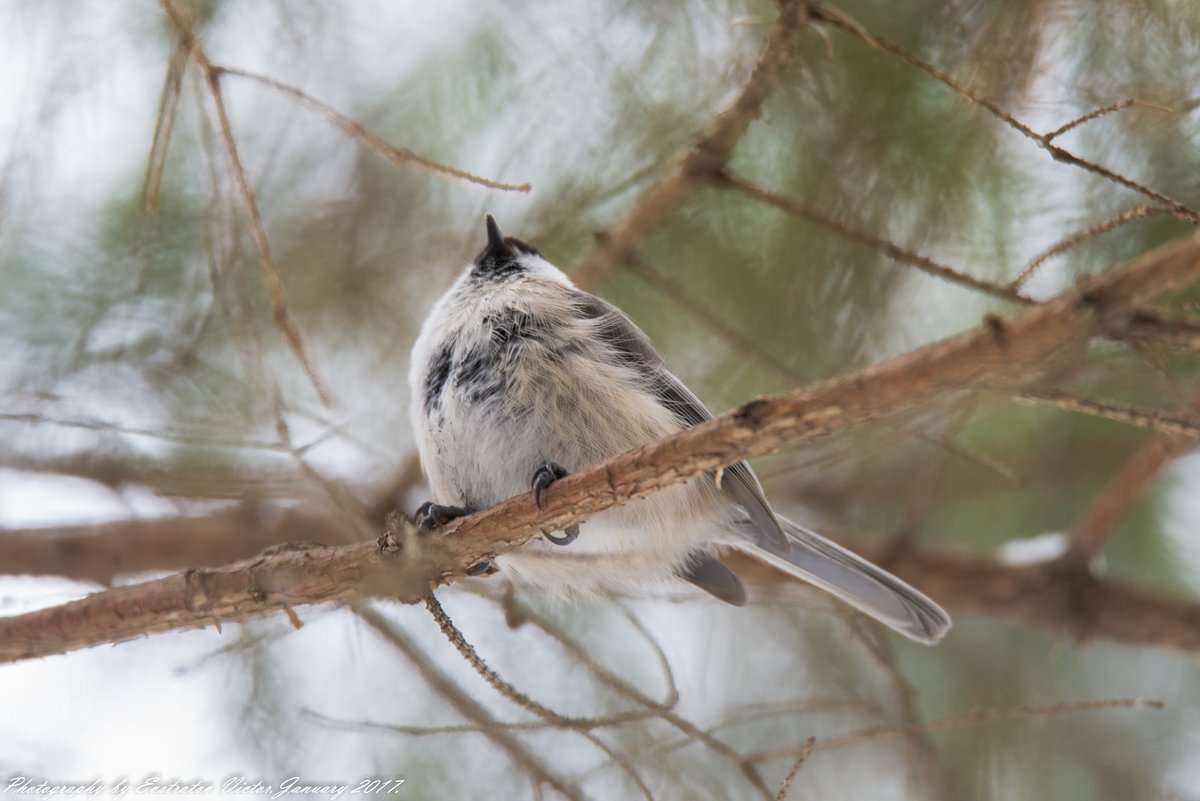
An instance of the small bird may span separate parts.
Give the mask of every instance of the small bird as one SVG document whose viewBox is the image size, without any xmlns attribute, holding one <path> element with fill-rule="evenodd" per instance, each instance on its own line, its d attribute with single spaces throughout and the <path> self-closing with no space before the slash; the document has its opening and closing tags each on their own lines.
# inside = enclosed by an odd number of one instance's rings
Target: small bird
<svg viewBox="0 0 1200 801">
<path fill-rule="evenodd" d="M 410 369 L 411 413 L 422 465 L 434 498 L 418 510 L 418 524 L 427 530 L 532 489 L 539 504 L 542 491 L 559 478 L 712 418 L 705 406 L 667 367 L 645 334 L 617 307 L 578 288 L 532 246 L 502 234 L 493 217 L 486 216 L 487 245 L 432 308 L 413 347 Z M 934 602 L 901 580 L 825 538 L 773 512 L 751 467 L 743 461 L 716 475 L 700 477 L 598 515 L 561 533 L 544 532 L 544 537 L 473 569 L 477 573 L 503 572 L 516 581 L 561 593 L 639 592 L 685 581 L 727 603 L 742 606 L 748 598 L 741 579 L 717 557 L 728 549 L 742 552 L 822 589 L 914 640 L 934 644 L 951 627 L 949 616 Z"/>
</svg>

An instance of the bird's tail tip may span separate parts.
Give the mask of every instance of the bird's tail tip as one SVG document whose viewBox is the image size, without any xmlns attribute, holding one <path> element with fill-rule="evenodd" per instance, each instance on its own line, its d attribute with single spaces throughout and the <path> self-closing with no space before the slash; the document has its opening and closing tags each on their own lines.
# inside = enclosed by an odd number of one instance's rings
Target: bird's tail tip
<svg viewBox="0 0 1200 801">
<path fill-rule="evenodd" d="M 780 521 L 789 538 L 789 550 L 785 553 L 777 553 L 752 543 L 738 543 L 735 547 L 772 565 L 785 572 L 820 588 L 914 641 L 929 645 L 938 643 L 952 628 L 951 617 L 938 604 L 899 578 L 826 538 L 780 516 Z"/>
</svg>

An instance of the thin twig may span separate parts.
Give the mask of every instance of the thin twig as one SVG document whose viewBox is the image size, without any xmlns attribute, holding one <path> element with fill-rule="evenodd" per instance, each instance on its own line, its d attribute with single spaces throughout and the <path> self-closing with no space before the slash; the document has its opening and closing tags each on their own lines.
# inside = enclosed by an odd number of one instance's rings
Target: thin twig
<svg viewBox="0 0 1200 801">
<path fill-rule="evenodd" d="M 881 637 L 878 626 L 864 625 L 863 618 L 857 617 L 852 624 L 855 630 L 860 633 L 868 653 L 884 673 L 892 687 L 899 711 L 902 725 L 908 729 L 903 737 L 915 764 L 916 771 L 943 801 L 962 796 L 952 785 L 950 777 L 940 768 L 934 747 L 926 733 L 919 730 L 921 722 L 917 707 L 916 692 L 901 670 L 889 641 Z"/>
<path fill-rule="evenodd" d="M 633 720 L 642 720 L 646 715 L 640 710 L 621 713 L 603 718 L 575 718 L 564 716 L 532 699 L 505 680 L 482 659 L 451 620 L 434 595 L 430 593 L 424 603 L 444 635 L 484 680 L 501 695 L 514 703 L 555 726 L 571 730 L 586 738 L 623 769 L 626 774 L 633 780 L 647 801 L 652 801 L 652 794 L 637 770 L 628 759 L 598 738 L 591 730 L 600 726 L 618 725 Z"/>
<path fill-rule="evenodd" d="M 867 740 L 900 735 L 914 728 L 926 733 L 937 733 L 987 722 L 1002 722 L 1050 717 L 1089 711 L 1120 709 L 1139 709 L 1162 710 L 1166 705 L 1158 700 L 1139 698 L 1123 698 L 1045 705 L 1034 705 L 992 710 L 977 710 L 961 715 L 920 724 L 915 727 L 882 727 L 838 737 L 818 741 L 815 750 L 830 750 L 855 745 Z"/>
<path fill-rule="evenodd" d="M 218 135 L 204 105 L 203 77 L 198 70 L 192 74 L 195 85 L 192 94 L 196 107 L 200 143 L 211 188 L 210 199 L 206 216 L 206 241 L 209 263 L 210 282 L 215 300 L 223 291 L 226 301 L 216 303 L 232 332 L 242 364 L 247 393 L 251 398 L 265 397 L 265 371 L 261 369 L 263 361 L 263 339 L 256 315 L 252 313 L 249 300 L 232 279 L 240 264 L 241 254 L 236 234 L 237 212 L 224 186 L 216 152 Z"/>
<path fill-rule="evenodd" d="M 1033 392 L 1027 391 L 1011 396 L 1016 402 L 1031 406 L 1048 405 L 1068 411 L 1109 419 L 1136 427 L 1191 439 L 1200 439 L 1200 425 L 1188 419 L 1153 410 L 1143 410 L 1125 405 L 1082 398 L 1065 393 L 1044 391 Z"/>
<path fill-rule="evenodd" d="M 869 46 L 889 53 L 940 82 L 965 99 L 979 106 L 1041 147 L 1055 160 L 1090 172 L 1169 206 L 1173 213 L 1194 224 L 1200 224 L 1200 213 L 1177 200 L 1098 164 L 1081 158 L 1053 143 L 1050 136 L 1038 133 L 992 101 L 969 88 L 938 68 L 916 56 L 899 45 L 873 33 L 860 23 L 836 8 L 823 4 L 812 10 L 813 18 L 826 22 L 860 38 Z"/>
<path fill-rule="evenodd" d="M 255 195 L 245 171 L 223 98 L 218 72 L 202 47 L 191 26 L 190 15 L 178 5 L 177 0 L 161 0 L 166 11 L 176 26 L 192 57 L 202 73 L 216 112 L 220 132 L 256 247 L 265 284 L 272 304 L 274 319 L 293 353 L 304 369 L 319 398 L 328 408 L 335 404 L 333 395 L 318 371 L 299 328 L 292 315 L 279 269 L 275 262 Z"/>
<path fill-rule="evenodd" d="M 645 716 L 640 711 L 626 712 L 604 718 L 576 718 L 565 716 L 535 701 L 505 680 L 485 662 L 454 624 L 432 592 L 425 601 L 426 606 L 444 635 L 481 677 L 499 694 L 538 717 L 560 727 L 584 730 L 601 726 L 615 725 L 630 719 L 640 719 Z"/>
<path fill-rule="evenodd" d="M 737 353 L 756 362 L 787 386 L 795 384 L 800 378 L 790 366 L 765 351 L 760 344 L 735 329 L 720 316 L 710 310 L 681 283 L 663 274 L 647 263 L 636 253 L 627 253 L 624 263 L 627 270 L 640 278 L 708 327 Z"/>
<path fill-rule="evenodd" d="M 713 737 L 716 732 L 727 728 L 759 722 L 775 717 L 801 714 L 807 711 L 815 713 L 824 707 L 870 706 L 861 701 L 848 701 L 841 699 L 831 699 L 824 701 L 795 701 L 779 703 L 748 704 L 735 707 L 733 712 L 702 732 Z M 689 735 L 666 743 L 656 743 L 653 749 L 654 757 L 661 757 L 695 744 L 695 739 Z M 611 768 L 610 764 L 606 763 L 597 766 L 585 773 L 584 777 Z"/>
<path fill-rule="evenodd" d="M 774 701 L 740 704 L 730 707 L 729 713 L 707 730 L 711 734 L 724 729 L 758 722 L 777 717 L 821 713 L 831 710 L 876 712 L 875 706 L 862 699 L 851 699 L 839 697 L 821 697 L 779 702 Z"/>
<path fill-rule="evenodd" d="M 1114 229 L 1128 222 L 1165 213 L 1173 213 L 1171 209 L 1160 206 L 1140 206 L 1114 216 L 1074 233 L 1051 246 L 1031 260 L 1016 279 L 1009 286 L 1018 291 L 1035 273 L 1038 269 L 1051 259 L 1098 235 Z"/>
<path fill-rule="evenodd" d="M 710 329 L 735 352 L 757 363 L 785 385 L 790 386 L 805 380 L 805 376 L 765 350 L 760 343 L 738 331 L 718 314 L 712 311 L 683 284 L 661 273 L 635 252 L 630 252 L 624 262 L 626 269 L 662 293 L 664 297 L 681 308 Z M 1022 483 L 1022 478 L 1005 466 L 990 458 L 970 451 L 952 440 L 908 427 L 890 426 L 986 469 L 1016 484 Z M 771 472 L 774 476 L 791 471 L 787 468 Z"/>
<path fill-rule="evenodd" d="M 253 438 L 234 438 L 167 428 L 160 429 L 128 425 L 86 417 L 60 417 L 34 412 L 0 412 L 0 422 L 9 422 L 33 425 L 47 425 L 91 431 L 100 433 L 152 438 L 172 442 L 198 444 L 214 447 L 274 451 L 286 451 L 286 446 L 277 441 Z"/>
<path fill-rule="evenodd" d="M 526 193 L 531 191 L 532 185 L 528 183 L 515 184 L 496 181 L 421 156 L 410 149 L 393 145 L 367 129 L 356 121 L 342 114 L 318 99 L 298 88 L 279 80 L 243 69 L 214 64 L 212 70 L 218 75 L 230 75 L 246 79 L 277 90 L 301 106 L 312 111 L 332 125 L 359 141 L 397 166 L 411 167 L 430 174 L 454 178 L 491 189 L 514 192 Z"/>
<path fill-rule="evenodd" d="M 506 616 L 513 616 L 523 624 L 532 625 L 552 639 L 576 660 L 590 671 L 599 683 L 613 690 L 656 715 L 663 712 L 670 712 L 678 702 L 678 692 L 668 660 L 661 646 L 634 615 L 626 609 L 624 616 L 655 652 L 668 687 L 666 700 L 657 701 L 639 689 L 622 676 L 599 663 L 584 646 L 575 641 L 549 619 L 539 614 L 526 604 L 520 603 L 512 592 L 506 591 L 502 599 L 498 599 L 495 594 L 476 587 L 466 587 L 477 592 L 481 596 L 503 604 Z M 513 585 L 508 585 L 506 590 L 511 590 Z"/>
<path fill-rule="evenodd" d="M 1165 705 L 1161 701 L 1139 698 L 1124 698 L 1035 706 L 1022 706 L 1000 709 L 974 711 L 913 726 L 892 726 L 876 727 L 834 738 L 818 739 L 811 751 L 825 751 L 857 745 L 870 740 L 902 735 L 915 731 L 926 733 L 936 733 L 984 723 L 1041 718 L 1089 711 L 1115 709 L 1163 709 Z M 771 749 L 754 753 L 747 756 L 755 762 L 761 762 L 793 757 L 807 746 Z"/>
<path fill-rule="evenodd" d="M 435 691 L 464 717 L 474 722 L 480 732 L 498 747 L 537 784 L 551 787 L 573 801 L 586 801 L 586 797 L 580 791 L 552 773 L 540 759 L 518 739 L 497 725 L 497 721 L 455 681 L 435 664 L 403 631 L 375 609 L 368 607 L 361 607 L 355 610 L 359 617 L 409 659 Z"/>
<path fill-rule="evenodd" d="M 169 61 L 160 99 L 143 188 L 143 211 L 148 214 L 157 213 L 162 178 L 164 173 L 168 149 L 176 115 L 184 71 L 189 52 L 189 43 L 182 37 L 177 43 Z"/>
<path fill-rule="evenodd" d="M 1101 107 L 1081 116 L 1046 134 L 1044 138 L 1049 142 L 1080 126 L 1106 115 L 1134 106 L 1141 106 L 1166 112 L 1173 113 L 1174 109 L 1158 104 L 1139 100 L 1135 98 L 1129 98 Z"/>
<path fill-rule="evenodd" d="M 716 754 L 732 763 L 749 783 L 762 794 L 769 797 L 769 790 L 756 769 L 731 747 L 710 733 L 703 730 L 687 719 L 674 712 L 672 708 L 677 697 L 672 678 L 669 705 L 658 703 L 624 679 L 590 660 L 584 664 L 589 664 L 596 676 L 604 683 L 637 703 L 655 711 L 658 717 L 688 737 L 690 742 L 699 742 Z M 556 631 L 549 621 L 522 604 L 519 611 L 530 623 L 556 639 L 578 658 L 583 659 L 583 649 Z M 629 619 L 637 625 L 647 639 L 653 640 L 630 614 Z M 665 666 L 665 656 L 659 651 L 660 658 Z"/>
<path fill-rule="evenodd" d="M 481 733 L 482 727 L 470 724 L 435 726 L 414 726 L 366 720 L 355 720 L 331 716 L 309 709 L 303 709 L 303 714 L 327 726 L 353 731 L 388 733 L 412 737 L 421 737 Z M 561 729 L 557 724 L 543 720 L 535 721 L 496 721 L 493 725 L 499 729 L 516 732 L 536 732 Z M 597 720 L 591 729 L 612 728 L 645 721 L 657 717 L 653 711 L 648 710 L 639 718 L 634 717 L 620 720 Z"/>
<path fill-rule="evenodd" d="M 972 276 L 900 247 L 894 243 L 830 218 L 793 198 L 770 191 L 741 177 L 723 170 L 710 174 L 709 179 L 714 185 L 734 190 L 752 199 L 766 204 L 823 227 L 847 239 L 866 246 L 899 263 L 912 267 L 949 282 L 1021 305 L 1030 305 L 1036 302 L 1013 288 Z"/>
<path fill-rule="evenodd" d="M 375 534 L 372 524 L 366 517 L 363 505 L 347 487 L 326 477 L 310 463 L 301 450 L 295 446 L 292 440 L 291 429 L 287 422 L 283 406 L 282 396 L 277 387 L 272 388 L 273 406 L 277 435 L 301 473 L 309 478 L 329 500 L 344 524 L 344 530 L 336 541 L 345 543 L 370 540 Z"/>
<path fill-rule="evenodd" d="M 794 780 L 812 752 L 817 742 L 815 737 L 810 736 L 805 742 L 792 766 L 780 784 L 776 797 L 776 801 L 785 801 L 790 791 L 791 786 Z"/>
<path fill-rule="evenodd" d="M 939 433 L 932 433 L 904 426 L 901 430 L 938 448 L 958 457 L 1015 485 L 1022 485 L 1028 480 L 1014 468 L 996 459 L 978 452 L 970 450 L 951 438 Z"/>
<path fill-rule="evenodd" d="M 666 653 L 661 644 L 650 632 L 638 617 L 622 604 L 621 608 L 625 618 L 637 631 L 654 652 L 666 683 L 666 697 L 660 702 L 654 703 L 654 699 L 643 694 L 647 707 L 662 713 L 671 713 L 679 703 L 680 695 L 674 674 Z M 618 674 L 598 666 L 597 676 L 609 686 L 615 689 L 634 688 Z M 580 651 L 585 650 L 576 644 Z"/>
<path fill-rule="evenodd" d="M 257 249 L 266 287 L 272 304 L 274 319 L 296 357 L 303 367 L 320 399 L 328 408 L 335 405 L 333 394 L 319 372 L 310 354 L 302 333 L 291 312 L 281 274 L 273 256 L 265 228 L 253 189 L 245 172 L 223 99 L 219 82 L 215 75 L 208 73 L 206 82 L 214 102 L 221 133 Z"/>
</svg>

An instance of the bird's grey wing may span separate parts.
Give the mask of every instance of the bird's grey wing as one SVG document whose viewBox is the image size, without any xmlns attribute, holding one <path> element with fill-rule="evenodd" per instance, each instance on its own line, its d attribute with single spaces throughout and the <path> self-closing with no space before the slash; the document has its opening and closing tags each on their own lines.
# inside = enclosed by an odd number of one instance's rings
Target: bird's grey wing
<svg viewBox="0 0 1200 801">
<path fill-rule="evenodd" d="M 630 366 L 642 373 L 651 392 L 688 428 L 710 419 L 712 415 L 698 398 L 668 369 L 644 332 L 617 307 L 586 292 L 578 291 L 573 294 L 573 301 L 579 316 L 598 321 L 599 336 Z M 719 483 L 722 491 L 749 516 L 749 525 L 740 525 L 737 530 L 768 551 L 785 556 L 792 545 L 765 497 L 759 481 L 747 463 L 740 462 L 724 470 Z"/>
<path fill-rule="evenodd" d="M 917 641 L 932 643 L 941 638 L 950 627 L 950 617 L 934 602 L 898 578 L 814 532 L 773 514 L 752 471 L 744 462 L 727 469 L 721 485 L 723 491 L 749 515 L 735 523 L 730 532 L 735 535 L 728 544 L 827 591 Z M 712 418 L 710 413 L 689 389 L 670 372 L 643 332 L 616 307 L 580 291 L 574 299 L 579 315 L 599 322 L 599 335 L 620 357 L 646 377 L 647 386 L 688 427 Z M 680 576 L 708 592 L 733 604 L 744 597 L 744 590 L 736 576 L 712 556 L 706 554 L 685 567 Z"/>
<path fill-rule="evenodd" d="M 734 572 L 710 554 L 701 554 L 690 559 L 688 564 L 679 571 L 679 576 L 689 582 L 719 599 L 734 606 L 743 606 L 747 599 L 745 587 Z"/>
</svg>

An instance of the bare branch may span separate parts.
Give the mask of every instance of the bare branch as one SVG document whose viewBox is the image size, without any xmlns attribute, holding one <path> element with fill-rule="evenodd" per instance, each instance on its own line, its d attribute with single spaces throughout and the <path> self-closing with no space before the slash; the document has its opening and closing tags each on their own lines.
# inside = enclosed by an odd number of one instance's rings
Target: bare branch
<svg viewBox="0 0 1200 801">
<path fill-rule="evenodd" d="M 722 167 L 760 110 L 771 89 L 789 63 L 796 45 L 808 22 L 809 11 L 805 0 L 785 0 L 781 5 L 780 13 L 760 52 L 753 72 L 735 99 L 716 116 L 694 146 L 676 156 L 674 168 L 634 204 L 623 221 L 598 238 L 596 248 L 571 272 L 575 282 L 584 288 L 595 289 L 603 279 L 664 217 L 675 209 L 695 187 L 700 177 Z"/>
<path fill-rule="evenodd" d="M 419 726 L 380 722 L 381 721 L 351 719 L 329 716 L 311 709 L 306 708 L 301 711 L 308 717 L 323 725 L 347 731 L 388 733 L 409 737 L 420 737 L 482 733 L 484 729 L 482 725 L 468 724 L 433 726 Z M 487 727 L 513 732 L 544 731 L 555 728 L 553 724 L 543 721 L 497 721 Z"/>
<path fill-rule="evenodd" d="M 680 697 L 669 662 L 661 646 L 637 617 L 627 610 L 623 610 L 628 621 L 654 651 L 667 685 L 667 697 L 660 702 L 643 692 L 621 675 L 605 667 L 582 645 L 575 641 L 557 624 L 518 600 L 516 588 L 509 582 L 500 587 L 482 583 L 463 585 L 462 590 L 497 603 L 503 610 L 507 624 L 514 629 L 527 625 L 532 625 L 550 638 L 583 667 L 601 684 L 656 714 L 673 710 Z"/>
<path fill-rule="evenodd" d="M 1158 435 L 1146 442 L 1125 464 L 1101 491 L 1092 505 L 1078 521 L 1071 532 L 1067 551 L 1063 558 L 1085 565 L 1100 553 L 1116 527 L 1161 471 L 1176 457 L 1196 447 L 1196 442 L 1189 438 Z"/>
<path fill-rule="evenodd" d="M 169 571 L 219 565 L 255 556 L 267 548 L 292 541 L 327 541 L 338 529 L 333 518 L 296 511 L 272 512 L 250 506 L 199 517 L 177 517 L 164 520 L 131 520 L 107 524 L 66 527 L 0 531 L 0 575 L 56 575 L 110 585 L 116 576 L 151 571 Z"/>
</svg>

